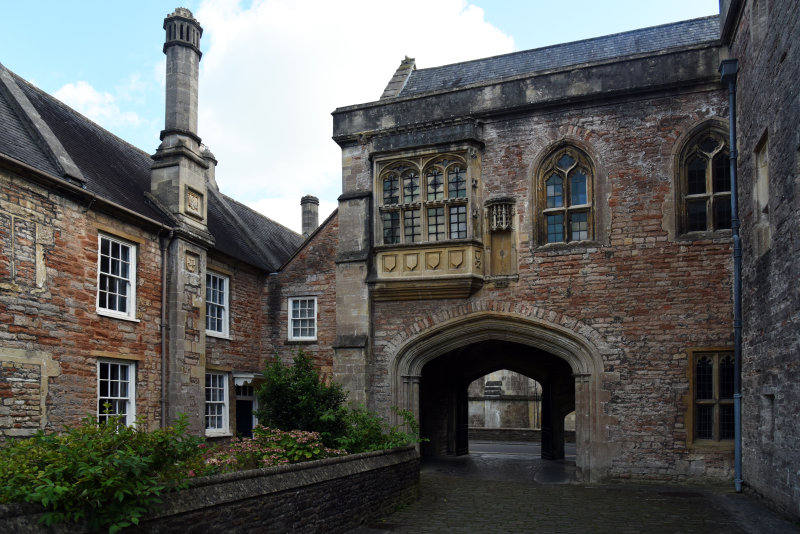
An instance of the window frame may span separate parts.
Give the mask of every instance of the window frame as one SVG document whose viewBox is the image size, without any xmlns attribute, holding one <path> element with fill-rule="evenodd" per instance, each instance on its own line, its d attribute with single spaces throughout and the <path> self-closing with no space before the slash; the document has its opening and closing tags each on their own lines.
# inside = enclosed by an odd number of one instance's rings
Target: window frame
<svg viewBox="0 0 800 534">
<path fill-rule="evenodd" d="M 298 296 L 294 297 L 289 297 L 287 301 L 287 314 L 288 322 L 287 333 L 289 341 L 317 341 L 318 337 L 318 319 L 319 309 L 317 296 Z M 313 302 L 314 310 L 313 317 L 294 317 L 294 302 L 299 302 L 301 301 L 308 301 Z M 313 319 L 313 324 L 314 332 L 312 336 L 294 335 L 294 321 L 303 321 Z M 300 326 L 301 330 L 304 327 Z"/>
<path fill-rule="evenodd" d="M 206 294 L 205 298 L 206 304 L 206 326 L 205 331 L 208 336 L 223 338 L 229 338 L 230 334 L 230 277 L 213 270 L 206 270 Z M 225 286 L 222 297 L 223 303 L 209 302 L 210 278 L 215 278 L 223 282 Z M 216 330 L 209 329 L 209 311 L 211 307 L 221 307 L 223 311 L 221 319 L 222 323 L 222 330 Z"/>
<path fill-rule="evenodd" d="M 728 157 L 730 153 L 727 128 L 715 123 L 703 125 L 692 133 L 683 144 L 678 162 L 678 225 L 680 235 L 688 237 L 702 237 L 712 234 L 722 234 L 731 232 L 731 225 L 717 227 L 715 206 L 722 206 L 728 209 L 728 216 L 731 216 L 730 210 L 731 198 L 729 170 L 730 166 Z M 690 164 L 698 158 L 706 159 L 705 170 L 705 193 L 690 193 Z M 698 204 L 705 202 L 705 227 L 701 229 L 690 229 L 690 223 L 689 205 Z M 715 179 L 715 167 L 714 163 L 718 156 L 724 160 L 722 167 L 728 174 L 727 183 L 728 187 L 727 191 L 715 191 L 714 185 Z M 719 143 L 714 150 L 706 151 L 702 146 L 708 137 L 715 138 Z"/>
<path fill-rule="evenodd" d="M 538 201 L 536 205 L 538 212 L 536 219 L 538 226 L 538 241 L 541 246 L 561 246 L 595 242 L 595 206 L 593 201 L 595 193 L 595 180 L 597 172 L 595 164 L 585 151 L 570 143 L 560 145 L 550 151 L 539 166 L 536 176 L 536 190 L 538 194 Z M 572 176 L 580 170 L 585 177 L 585 203 L 573 203 Z M 548 206 L 548 182 L 555 176 L 561 179 L 561 206 Z M 573 239 L 572 221 L 574 216 L 579 216 L 585 214 L 585 238 Z M 562 239 L 557 241 L 549 241 L 549 218 L 561 216 L 558 226 L 561 232 Z M 574 160 L 567 168 L 559 163 L 566 155 Z"/>
<path fill-rule="evenodd" d="M 206 370 L 204 384 L 204 421 L 205 435 L 209 437 L 230 435 L 230 398 L 229 373 L 222 371 L 210 370 Z M 222 390 L 221 400 L 214 399 L 209 401 L 209 392 L 210 388 L 214 391 Z M 209 417 L 221 418 L 221 422 L 220 426 L 209 427 Z M 221 413 L 209 413 L 209 406 L 221 406 Z M 209 385 L 209 379 L 213 377 L 220 380 L 219 384 L 213 384 Z"/>
<path fill-rule="evenodd" d="M 97 264 L 97 271 L 96 314 L 126 320 L 136 321 L 136 300 L 137 258 L 138 248 L 137 244 L 105 233 L 98 233 Z M 127 309 L 124 313 L 106 306 L 101 306 L 101 298 L 103 291 L 102 285 L 104 275 L 125 281 L 127 294 Z M 103 272 L 103 240 L 108 240 L 110 250 L 114 244 L 128 248 L 128 278 L 118 276 L 111 272 Z M 114 259 L 109 254 L 109 258 Z"/>
<path fill-rule="evenodd" d="M 472 171 L 465 151 L 451 151 L 410 157 L 399 157 L 376 162 L 376 246 L 416 246 L 452 242 L 463 242 L 473 238 L 474 232 L 471 210 L 474 200 Z M 404 183 L 412 174 L 416 179 L 416 196 L 409 200 Z M 396 175 L 396 184 L 387 189 L 389 175 Z M 417 225 L 407 226 L 408 221 L 417 221 Z M 386 238 L 388 234 L 393 236 L 389 242 Z M 386 226 L 392 220 L 396 225 Z"/>
<path fill-rule="evenodd" d="M 733 436 L 726 438 L 720 437 L 721 427 L 721 406 L 726 406 L 732 410 L 734 405 L 733 392 L 730 397 L 720 398 L 720 362 L 725 358 L 734 359 L 734 350 L 729 347 L 712 347 L 708 348 L 689 349 L 688 354 L 688 360 L 689 390 L 687 406 L 687 420 L 688 444 L 693 446 L 728 449 L 733 448 L 734 442 Z M 712 398 L 697 399 L 699 378 L 697 374 L 697 362 L 703 357 L 710 357 L 712 361 Z M 698 406 L 713 406 L 712 423 L 712 438 L 700 437 L 697 426 L 699 421 Z"/>
<path fill-rule="evenodd" d="M 96 395 L 97 407 L 96 414 L 98 422 L 102 423 L 106 422 L 109 418 L 120 414 L 120 410 L 114 409 L 106 413 L 101 400 L 110 401 L 125 399 L 125 415 L 123 423 L 127 426 L 134 425 L 136 420 L 136 387 L 137 367 L 135 361 L 126 360 L 106 359 L 97 359 L 96 370 Z M 127 369 L 127 396 L 113 396 L 109 389 L 107 395 L 101 395 L 103 388 L 102 365 L 115 366 Z M 113 381 L 110 372 L 106 381 L 113 382 Z"/>
</svg>

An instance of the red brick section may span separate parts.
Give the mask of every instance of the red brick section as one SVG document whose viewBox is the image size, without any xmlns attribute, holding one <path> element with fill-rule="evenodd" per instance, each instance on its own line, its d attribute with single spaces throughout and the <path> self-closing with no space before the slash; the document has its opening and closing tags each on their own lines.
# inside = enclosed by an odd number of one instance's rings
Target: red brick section
<svg viewBox="0 0 800 534">
<path fill-rule="evenodd" d="M 687 441 L 685 417 L 689 387 L 687 348 L 732 346 L 731 265 L 730 233 L 724 233 L 695 241 L 675 236 L 675 155 L 680 149 L 681 136 L 706 119 L 726 116 L 725 92 L 715 91 L 550 112 L 486 123 L 481 175 L 487 198 L 494 195 L 513 195 L 516 199 L 519 241 L 519 282 L 502 289 L 488 284 L 467 300 L 415 301 L 412 306 L 388 302 L 374 303 L 374 369 L 368 386 L 377 406 L 391 404 L 388 368 L 401 342 L 450 319 L 485 310 L 522 316 L 534 316 L 578 330 L 587 327 L 617 351 L 605 360 L 605 373 L 618 373 L 618 380 L 603 383 L 609 395 L 604 414 L 620 421 L 607 429 L 609 441 L 620 444 L 622 452 L 610 467 L 612 477 L 665 478 L 692 471 L 696 461 L 699 471 L 715 477 L 729 474 L 732 453 L 693 449 Z M 537 162 L 553 143 L 569 138 L 586 149 L 598 168 L 593 203 L 597 220 L 606 220 L 607 227 L 596 228 L 597 244 L 540 247 L 533 232 L 533 179 Z"/>
<path fill-rule="evenodd" d="M 229 340 L 206 335 L 206 365 L 232 366 L 232 370 L 257 373 L 263 370 L 264 358 L 272 353 L 269 343 L 263 344 L 262 339 L 258 334 L 263 331 L 266 318 L 263 305 L 266 299 L 267 274 L 250 266 L 226 257 L 210 255 L 208 266 L 212 270 L 216 267 L 225 273 L 230 273 L 229 320 Z"/>
<path fill-rule="evenodd" d="M 325 222 L 281 272 L 270 279 L 268 303 L 269 323 L 265 337 L 271 340 L 275 352 L 285 361 L 290 361 L 297 349 L 301 349 L 312 356 L 323 377 L 327 380 L 331 378 L 333 362 L 333 347 L 336 335 L 335 319 L 336 315 L 336 267 L 335 262 L 338 240 L 338 215 L 334 215 Z M 317 296 L 318 315 L 317 319 L 318 333 L 316 342 L 288 342 L 288 320 L 287 309 L 288 297 Z"/>
<path fill-rule="evenodd" d="M 0 293 L 0 341 L 5 349 L 39 351 L 51 355 L 60 370 L 60 375 L 49 379 L 47 404 L 49 411 L 46 429 L 61 430 L 66 424 L 75 424 L 88 413 L 96 413 L 96 366 L 97 356 L 137 358 L 137 412 L 153 426 L 159 421 L 160 377 L 160 253 L 157 235 L 88 209 L 87 205 L 73 202 L 32 184 L 13 179 L 3 172 L 0 176 L 0 228 L 0 283 L 8 284 Z M 99 227 L 110 234 L 144 241 L 137 248 L 138 258 L 137 273 L 136 322 L 99 316 L 96 312 L 98 239 Z M 46 279 L 40 288 L 36 283 L 36 245 L 41 246 L 46 270 Z M 14 219 L 13 243 L 7 222 L 12 215 Z M 11 280 L 9 266 L 12 252 L 15 275 Z M 4 363 L 4 369 L 11 369 L 14 364 Z"/>
</svg>

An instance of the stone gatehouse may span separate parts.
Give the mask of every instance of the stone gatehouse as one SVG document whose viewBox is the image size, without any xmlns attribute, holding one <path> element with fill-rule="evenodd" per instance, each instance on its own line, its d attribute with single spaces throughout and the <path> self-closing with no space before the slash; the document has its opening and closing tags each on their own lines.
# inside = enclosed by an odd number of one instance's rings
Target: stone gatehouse
<svg viewBox="0 0 800 534">
<path fill-rule="evenodd" d="M 739 194 L 745 256 L 744 403 L 745 482 L 796 515 L 800 492 L 792 414 L 796 411 L 797 291 L 797 154 L 797 80 L 796 11 L 789 1 L 723 1 L 721 15 L 435 68 L 417 69 L 412 58 L 404 58 L 379 100 L 333 111 L 333 138 L 342 148 L 342 189 L 338 210 L 317 227 L 314 197 L 305 197 L 303 237 L 218 192 L 215 156 L 202 144 L 196 124 L 200 24 L 187 9 L 178 9 L 164 20 L 167 61 L 166 122 L 156 154 L 143 154 L 0 66 L 0 380 L 0 434 L 4 440 L 43 428 L 56 431 L 103 406 L 156 427 L 186 411 L 195 430 L 213 438 L 250 431 L 259 370 L 273 353 L 288 360 L 298 348 L 310 353 L 326 378 L 343 383 L 352 400 L 391 417 L 392 405 L 415 412 L 429 441 L 421 448 L 424 456 L 468 452 L 468 384 L 500 369 L 517 372 L 540 383 L 542 454 L 556 459 L 564 456 L 564 417 L 574 411 L 577 469 L 582 479 L 720 480 L 734 476 L 736 357 L 733 314 L 733 193 Z M 719 64 L 735 56 L 741 62 L 742 105 L 720 83 Z M 770 65 L 783 70 L 768 106 L 756 96 L 771 75 L 760 63 L 764 47 L 777 52 Z M 742 189 L 731 192 L 732 131 L 736 124 Z M 731 101 L 742 114 L 732 125 Z M 772 475 L 786 482 L 769 488 Z"/>
</svg>

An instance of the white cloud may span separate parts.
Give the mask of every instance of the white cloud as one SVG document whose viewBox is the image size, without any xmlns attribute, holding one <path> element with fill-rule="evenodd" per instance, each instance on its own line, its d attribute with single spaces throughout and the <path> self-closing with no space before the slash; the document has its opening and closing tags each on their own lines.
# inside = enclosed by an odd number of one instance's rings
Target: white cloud
<svg viewBox="0 0 800 534">
<path fill-rule="evenodd" d="M 201 63 L 199 134 L 218 158 L 217 180 L 222 190 L 299 232 L 299 200 L 305 193 L 320 197 L 320 219 L 324 219 L 335 205 L 341 186 L 340 148 L 332 141 L 332 111 L 338 107 L 377 100 L 403 57 L 416 57 L 418 69 L 513 51 L 513 39 L 483 20 L 483 10 L 462 0 L 405 0 L 401 2 L 374 0 L 305 1 L 291 0 L 255 0 L 246 8 L 234 0 L 205 1 L 195 13 L 204 29 L 204 53 Z M 288 218 L 283 220 L 282 210 L 287 208 Z"/>
<path fill-rule="evenodd" d="M 76 110 L 99 124 L 103 124 L 106 128 L 113 128 L 119 126 L 139 126 L 143 121 L 135 112 L 129 111 L 123 112 L 117 104 L 114 96 L 107 92 L 99 92 L 92 85 L 85 81 L 80 81 L 73 83 L 68 83 L 55 92 L 54 96 Z"/>
</svg>

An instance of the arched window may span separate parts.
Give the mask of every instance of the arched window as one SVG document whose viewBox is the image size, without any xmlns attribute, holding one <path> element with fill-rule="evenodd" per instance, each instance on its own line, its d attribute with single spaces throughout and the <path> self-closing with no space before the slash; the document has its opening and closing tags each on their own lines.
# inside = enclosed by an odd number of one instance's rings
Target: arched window
<svg viewBox="0 0 800 534">
<path fill-rule="evenodd" d="M 538 178 L 540 221 L 540 242 L 547 243 L 571 242 L 590 240 L 594 237 L 594 231 L 592 208 L 593 168 L 589 159 L 583 152 L 572 146 L 565 146 L 556 150 L 544 160 Z"/>
<path fill-rule="evenodd" d="M 381 188 L 379 211 L 382 228 L 382 244 L 404 244 L 461 239 L 466 239 L 469 234 L 468 222 L 469 202 L 467 179 L 468 170 L 464 157 L 457 155 L 450 154 L 431 157 L 390 162 L 381 169 L 379 181 Z"/>
<path fill-rule="evenodd" d="M 719 128 L 710 127 L 693 136 L 686 144 L 682 152 L 680 163 L 680 190 L 681 208 L 679 211 L 681 233 L 717 231 L 731 228 L 731 204 L 729 152 L 726 133 Z"/>
</svg>

